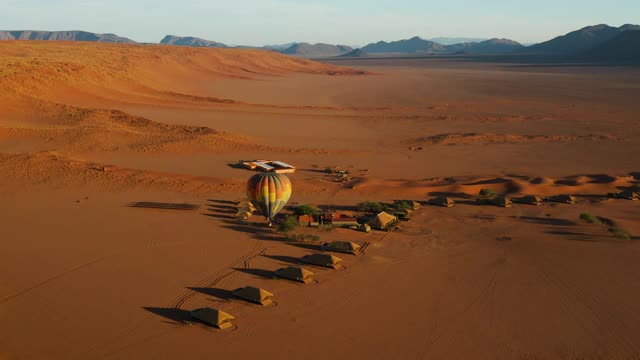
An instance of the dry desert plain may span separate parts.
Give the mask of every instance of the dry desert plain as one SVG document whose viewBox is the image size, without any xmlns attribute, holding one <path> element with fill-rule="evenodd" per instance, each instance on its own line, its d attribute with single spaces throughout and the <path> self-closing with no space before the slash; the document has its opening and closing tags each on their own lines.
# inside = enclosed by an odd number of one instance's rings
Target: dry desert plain
<svg viewBox="0 0 640 360">
<path fill-rule="evenodd" d="M 448 59 L 366 59 L 314 62 L 262 51 L 111 44 L 1 41 L 0 47 L 0 359 L 195 359 L 259 357 L 265 359 L 638 359 L 640 350 L 640 203 L 604 198 L 607 192 L 638 188 L 640 181 L 640 69 L 617 67 L 547 66 Z M 297 258 L 313 251 L 314 244 L 291 244 L 269 227 L 238 223 L 229 202 L 242 197 L 250 171 L 229 167 L 240 159 L 274 158 L 296 165 L 291 203 L 339 206 L 365 201 L 424 200 L 445 192 L 459 202 L 453 209 L 425 206 L 393 232 L 316 231 L 322 241 L 347 240 L 368 246 L 363 256 L 342 256 L 347 269 L 338 271 L 310 267 L 319 282 L 305 286 L 271 278 L 270 271 L 297 262 Z M 578 194 L 578 204 L 513 205 L 510 209 L 475 205 L 473 198 L 482 187 L 508 194 Z M 189 323 L 189 310 L 206 305 L 234 314 L 235 331 L 220 331 Z M 228 291 L 248 284 L 275 292 L 278 307 L 262 308 L 229 298 Z M 600 216 L 630 233 L 631 239 L 616 238 L 605 227 L 578 220 L 583 211 Z M 176 211 L 127 207 L 137 201 L 196 204 L 198 211 Z M 328 165 L 350 170 L 353 179 L 338 183 L 321 171 Z"/>
</svg>

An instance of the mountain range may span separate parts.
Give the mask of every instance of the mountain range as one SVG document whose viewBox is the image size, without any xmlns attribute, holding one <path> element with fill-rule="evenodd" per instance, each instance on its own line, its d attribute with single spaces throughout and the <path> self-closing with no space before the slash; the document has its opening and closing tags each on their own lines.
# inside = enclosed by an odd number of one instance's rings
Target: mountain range
<svg viewBox="0 0 640 360">
<path fill-rule="evenodd" d="M 19 31 L 0 31 L 0 40 L 36 40 L 79 41 L 107 42 L 116 43 L 136 43 L 133 40 L 112 34 L 99 34 L 82 31 L 41 31 L 21 30 Z"/>
<path fill-rule="evenodd" d="M 229 48 L 226 44 L 216 42 L 195 37 L 180 37 L 172 35 L 166 35 L 160 42 L 160 44 L 175 45 L 184 46 L 201 47 L 224 48 Z"/>
<path fill-rule="evenodd" d="M 427 40 L 416 36 L 409 39 L 388 42 L 382 41 L 372 43 L 357 49 L 344 45 L 296 43 L 258 47 L 244 46 L 230 46 L 219 42 L 193 37 L 183 37 L 168 35 L 161 39 L 160 44 L 186 46 L 220 48 L 248 48 L 274 51 L 293 56 L 312 58 L 345 57 L 363 57 L 384 54 L 421 54 L 430 55 L 453 54 L 476 54 L 497 55 L 501 54 L 579 57 L 594 59 L 634 59 L 640 61 L 640 26 L 628 24 L 618 27 L 601 24 L 586 27 L 535 45 L 525 46 L 513 40 L 496 38 L 487 40 L 470 38 L 438 38 Z M 100 34 L 82 31 L 28 31 L 0 31 L 0 40 L 47 40 L 70 41 L 87 41 L 121 43 L 136 43 L 132 40 L 112 34 Z"/>
<path fill-rule="evenodd" d="M 623 32 L 631 30 L 640 30 L 640 26 L 628 24 L 618 27 L 613 27 L 603 24 L 598 25 L 588 26 L 583 28 L 555 38 L 545 42 L 530 46 L 519 51 L 521 53 L 555 55 L 562 55 L 575 54 L 585 52 L 595 48 L 600 45 L 612 39 Z"/>
</svg>

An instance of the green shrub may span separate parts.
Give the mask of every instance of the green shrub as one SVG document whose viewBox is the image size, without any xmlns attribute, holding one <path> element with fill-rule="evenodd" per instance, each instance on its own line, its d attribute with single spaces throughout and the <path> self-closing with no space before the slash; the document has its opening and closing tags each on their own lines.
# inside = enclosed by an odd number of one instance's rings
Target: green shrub
<svg viewBox="0 0 640 360">
<path fill-rule="evenodd" d="M 278 225 L 278 231 L 282 233 L 289 233 L 294 230 L 296 229 L 299 224 L 297 218 L 294 216 L 288 216 L 283 222 Z"/>
<path fill-rule="evenodd" d="M 625 230 L 621 228 L 616 226 L 613 226 L 608 229 L 615 237 L 627 240 L 630 240 L 631 238 L 630 234 L 625 231 Z"/>
<path fill-rule="evenodd" d="M 404 200 L 400 201 L 396 201 L 394 204 L 395 208 L 398 210 L 402 210 L 407 209 L 411 210 L 413 209 L 413 205 L 408 201 Z"/>
<path fill-rule="evenodd" d="M 600 224 L 601 222 L 596 216 L 590 213 L 581 213 L 579 217 L 582 220 L 588 223 L 593 224 Z"/>
<path fill-rule="evenodd" d="M 379 213 L 385 210 L 386 210 L 386 206 L 383 204 L 379 202 L 374 202 L 366 201 L 368 202 L 363 202 L 359 204 L 358 205 L 359 211 L 363 212 L 374 213 Z"/>
<path fill-rule="evenodd" d="M 294 213 L 299 216 L 302 215 L 310 215 L 315 216 L 319 215 L 320 211 L 316 208 L 310 205 L 300 205 L 295 208 Z"/>
<path fill-rule="evenodd" d="M 484 188 L 480 190 L 479 194 L 481 198 L 492 198 L 496 196 L 497 195 L 495 191 L 491 189 L 488 189 Z"/>
</svg>

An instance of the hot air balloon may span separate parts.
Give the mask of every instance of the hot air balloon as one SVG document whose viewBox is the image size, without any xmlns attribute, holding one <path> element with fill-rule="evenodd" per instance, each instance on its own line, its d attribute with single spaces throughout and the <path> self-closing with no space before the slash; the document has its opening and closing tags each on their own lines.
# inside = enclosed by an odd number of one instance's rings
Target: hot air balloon
<svg viewBox="0 0 640 360">
<path fill-rule="evenodd" d="M 253 204 L 265 217 L 269 222 L 269 226 L 277 213 L 284 208 L 290 197 L 292 192 L 292 186 L 288 177 L 282 174 L 274 173 L 260 173 L 251 177 L 248 182 L 247 191 L 247 195 Z"/>
</svg>

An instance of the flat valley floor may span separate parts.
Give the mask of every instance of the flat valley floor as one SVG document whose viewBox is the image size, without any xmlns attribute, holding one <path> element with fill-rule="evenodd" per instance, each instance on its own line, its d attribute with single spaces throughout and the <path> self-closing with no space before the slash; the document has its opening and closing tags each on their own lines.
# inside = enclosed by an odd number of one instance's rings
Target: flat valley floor
<svg viewBox="0 0 640 360">
<path fill-rule="evenodd" d="M 640 350 L 640 201 L 608 200 L 604 193 L 640 188 L 640 68 L 541 66 L 449 59 L 366 59 L 292 63 L 284 56 L 217 50 L 176 50 L 160 47 L 7 43 L 0 46 L 7 72 L 1 73 L 0 138 L 0 359 L 208 359 L 212 358 L 403 359 L 639 359 Z M 231 202 L 243 197 L 246 180 L 254 173 L 229 166 L 241 159 L 277 159 L 296 165 L 291 203 L 340 207 L 364 201 L 425 200 L 444 194 L 459 202 L 452 208 L 424 206 L 394 232 L 304 231 L 319 235 L 322 241 L 347 240 L 367 246 L 362 256 L 341 255 L 346 270 L 311 268 L 318 283 L 303 285 L 271 278 L 271 270 L 297 264 L 299 257 L 316 251 L 317 243 L 290 243 L 270 228 L 239 223 Z M 513 205 L 510 209 L 476 205 L 473 199 L 483 187 L 513 196 L 577 194 L 578 204 Z M 235 331 L 220 331 L 189 322 L 189 311 L 207 305 L 235 315 Z M 274 292 L 277 306 L 264 309 L 232 298 L 229 291 L 249 284 Z M 605 226 L 581 222 L 579 215 L 587 211 L 630 233 L 630 239 L 616 238 Z M 195 204 L 200 209 L 185 211 L 128 207 L 138 201 Z M 321 170 L 333 166 L 350 171 L 352 179 L 339 183 Z M 93 52 L 106 52 L 98 57 L 76 58 Z"/>
</svg>

